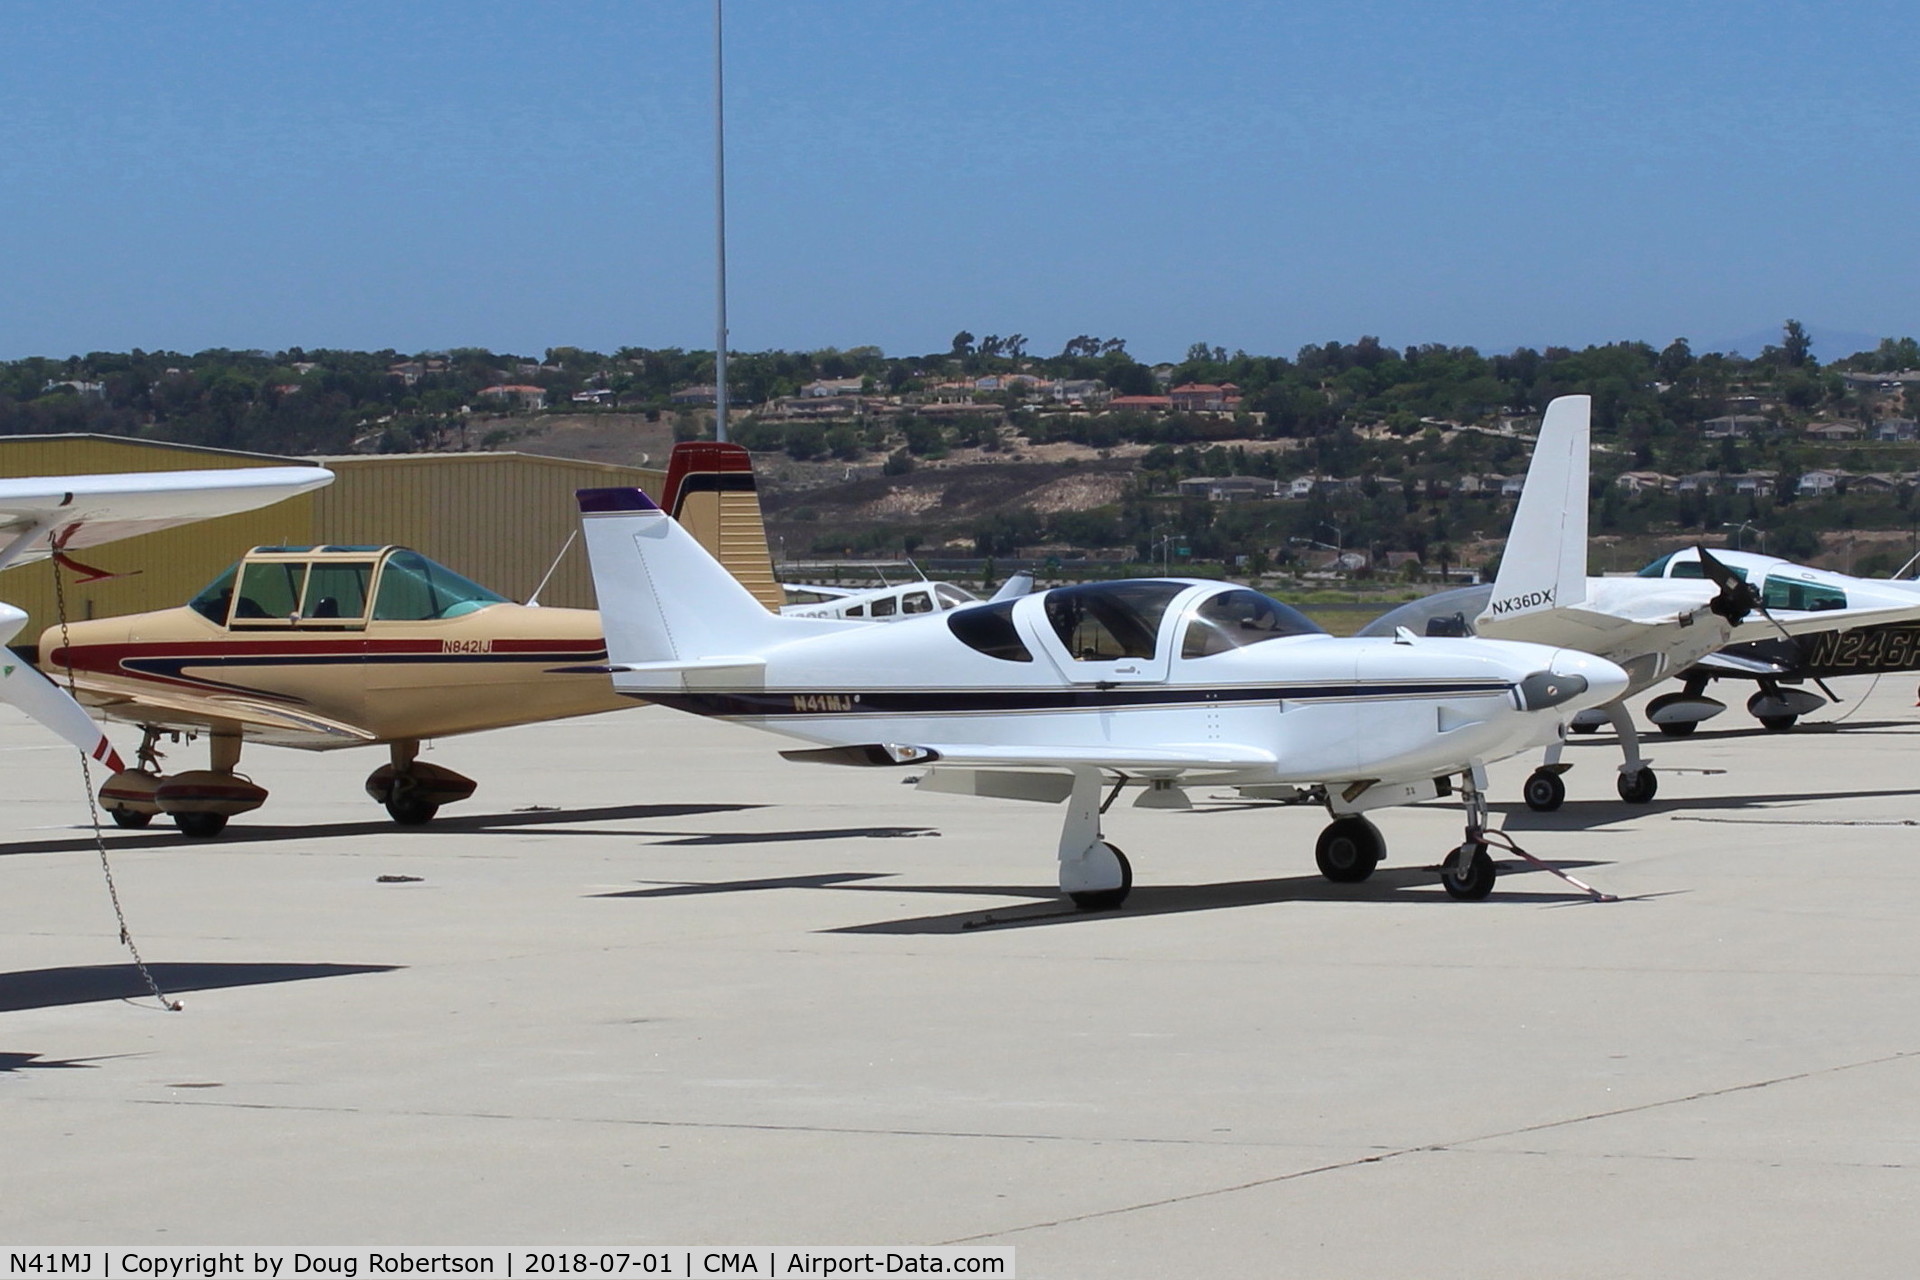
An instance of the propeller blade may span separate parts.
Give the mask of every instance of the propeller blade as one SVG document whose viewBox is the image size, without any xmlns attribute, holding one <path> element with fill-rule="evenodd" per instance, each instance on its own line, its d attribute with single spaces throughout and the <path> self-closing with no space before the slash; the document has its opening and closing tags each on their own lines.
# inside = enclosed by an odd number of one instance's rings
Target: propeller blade
<svg viewBox="0 0 1920 1280">
<path fill-rule="evenodd" d="M 1726 620 L 1730 626 L 1738 626 L 1756 607 L 1765 613 L 1758 594 L 1747 582 L 1711 554 L 1704 546 L 1696 545 L 1696 550 L 1706 577 L 1715 583 L 1720 590 L 1709 606 L 1710 611 Z"/>
<path fill-rule="evenodd" d="M 109 740 L 80 705 L 67 693 L 17 655 L 0 649 L 0 699 L 11 703 L 61 737 L 114 772 L 122 771 L 124 764 Z"/>
</svg>

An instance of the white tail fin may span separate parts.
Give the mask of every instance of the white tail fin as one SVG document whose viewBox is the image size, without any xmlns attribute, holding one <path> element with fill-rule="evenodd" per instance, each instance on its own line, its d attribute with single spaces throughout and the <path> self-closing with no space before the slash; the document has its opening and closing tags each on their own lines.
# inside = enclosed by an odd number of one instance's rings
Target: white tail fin
<svg viewBox="0 0 1920 1280">
<path fill-rule="evenodd" d="M 1489 619 L 1515 617 L 1547 609 L 1571 607 L 1585 602 L 1588 528 L 1588 492 L 1591 397 L 1579 395 L 1558 397 L 1549 404 L 1519 500 L 1490 601 L 1482 617 Z"/>
<path fill-rule="evenodd" d="M 805 621 L 775 616 L 689 534 L 639 489 L 582 489 L 577 495 L 610 661 L 614 666 L 659 665 L 696 666 L 751 655 L 815 629 Z"/>
</svg>

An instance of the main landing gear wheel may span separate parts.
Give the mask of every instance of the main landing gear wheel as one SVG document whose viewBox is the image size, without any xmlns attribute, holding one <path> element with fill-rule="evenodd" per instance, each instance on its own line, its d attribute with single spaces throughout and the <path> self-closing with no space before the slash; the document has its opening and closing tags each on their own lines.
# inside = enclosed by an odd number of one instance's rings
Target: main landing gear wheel
<svg viewBox="0 0 1920 1280">
<path fill-rule="evenodd" d="M 414 794 L 392 795 L 383 804 L 394 823 L 403 826 L 417 826 L 426 824 L 432 820 L 437 813 L 439 806 Z"/>
<path fill-rule="evenodd" d="M 1483 900 L 1490 895 L 1495 881 L 1496 871 L 1485 843 L 1476 841 L 1455 851 L 1442 868 L 1442 884 L 1448 895 L 1456 900 L 1469 901 Z"/>
<path fill-rule="evenodd" d="M 1529 808 L 1537 812 L 1551 812 L 1560 808 L 1564 802 L 1566 794 L 1565 784 L 1559 774 L 1545 770 L 1536 770 L 1528 778 L 1523 788 L 1523 797 Z"/>
<path fill-rule="evenodd" d="M 122 808 L 109 808 L 107 811 L 115 824 L 121 828 L 136 829 L 148 827 L 154 817 L 153 813 Z"/>
<path fill-rule="evenodd" d="M 1797 713 L 1777 716 L 1764 716 L 1758 717 L 1759 723 L 1768 731 L 1781 732 L 1791 729 L 1796 723 L 1798 718 Z"/>
<path fill-rule="evenodd" d="M 1657 791 L 1657 777 L 1652 769 L 1644 767 L 1634 772 L 1619 774 L 1617 782 L 1617 790 L 1622 800 L 1634 804 L 1647 804 L 1653 799 Z"/>
<path fill-rule="evenodd" d="M 1659 723 L 1655 726 L 1663 736 L 1674 737 L 1682 737 L 1692 734 L 1698 727 L 1698 721 L 1680 721 L 1669 723 Z"/>
<path fill-rule="evenodd" d="M 218 835 L 228 823 L 228 815 L 208 812 L 177 812 L 172 815 L 175 823 L 180 832 L 189 838 L 204 839 Z"/>
<path fill-rule="evenodd" d="M 1364 881 L 1372 874 L 1384 854 L 1384 840 L 1376 826 L 1363 817 L 1351 816 L 1337 819 L 1324 828 L 1316 844 L 1316 863 L 1323 876 L 1331 882 L 1344 883 Z"/>
<path fill-rule="evenodd" d="M 1121 875 L 1121 884 L 1116 888 L 1072 892 L 1067 895 L 1078 910 L 1089 912 L 1116 910 L 1122 906 L 1130 891 L 1133 877 L 1130 862 L 1124 853 L 1109 843 L 1105 847 L 1118 862 Z"/>
</svg>

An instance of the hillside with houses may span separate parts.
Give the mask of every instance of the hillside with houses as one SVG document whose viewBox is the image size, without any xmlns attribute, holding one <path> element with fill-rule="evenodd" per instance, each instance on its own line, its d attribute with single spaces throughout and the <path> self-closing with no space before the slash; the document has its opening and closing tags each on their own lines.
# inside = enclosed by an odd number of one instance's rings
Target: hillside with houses
<svg viewBox="0 0 1920 1280">
<path fill-rule="evenodd" d="M 1855 560 L 1855 570 L 1890 570 L 1915 538 L 1914 490 L 1920 486 L 1920 346 L 1903 337 L 1823 366 L 1812 359 L 1806 332 L 1791 321 L 1759 354 L 1694 353 L 1684 340 L 1483 354 L 1471 348 L 1330 342 L 1279 358 L 1195 344 L 1182 362 L 1141 363 L 1118 340 L 1079 335 L 1053 356 L 1031 354 L 1025 338 L 956 334 L 948 351 L 889 357 L 874 347 L 729 355 L 730 436 L 756 452 L 777 547 L 787 560 L 906 557 L 1119 565 L 1434 581 L 1483 569 L 1497 551 L 1543 405 L 1555 395 L 1582 391 L 1595 396 L 1594 533 L 1618 570 L 1647 548 L 1732 539 L 1790 556 Z M 712 435 L 716 396 L 711 352 L 630 348 L 609 354 L 554 347 L 537 359 L 469 349 L 424 353 L 318 351 L 95 354 L 0 363 L 0 433 L 100 432 L 282 454 L 519 449 L 625 462 L 660 459 L 674 440 Z"/>
</svg>

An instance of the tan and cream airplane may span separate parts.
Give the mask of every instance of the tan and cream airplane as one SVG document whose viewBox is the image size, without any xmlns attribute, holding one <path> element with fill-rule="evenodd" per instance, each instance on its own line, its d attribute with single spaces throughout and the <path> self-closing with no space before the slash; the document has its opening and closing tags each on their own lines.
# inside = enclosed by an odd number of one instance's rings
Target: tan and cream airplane
<svg viewBox="0 0 1920 1280">
<path fill-rule="evenodd" d="M 604 670 L 605 646 L 597 611 L 518 605 L 413 551 L 395 546 L 255 547 L 184 607 L 69 624 L 67 642 L 52 628 L 41 636 L 41 667 L 64 684 L 70 674 L 78 701 L 100 716 L 142 727 L 136 767 L 117 772 L 101 787 L 101 804 L 121 826 L 141 827 L 163 812 L 188 836 L 215 836 L 231 816 L 260 807 L 269 793 L 236 770 L 245 741 L 318 750 L 373 744 L 389 745 L 391 758 L 366 778 L 366 790 L 401 825 L 419 825 L 476 790 L 475 781 L 417 758 L 422 740 L 616 709 L 633 703 L 616 695 Z M 676 448 L 663 501 L 764 603 L 779 604 L 749 459 L 739 446 L 701 443 Z M 162 773 L 158 743 L 169 735 L 209 738 L 209 768 Z"/>
</svg>

